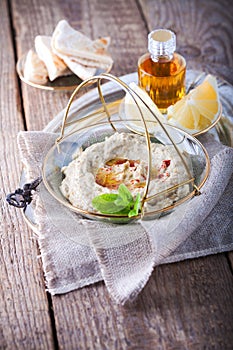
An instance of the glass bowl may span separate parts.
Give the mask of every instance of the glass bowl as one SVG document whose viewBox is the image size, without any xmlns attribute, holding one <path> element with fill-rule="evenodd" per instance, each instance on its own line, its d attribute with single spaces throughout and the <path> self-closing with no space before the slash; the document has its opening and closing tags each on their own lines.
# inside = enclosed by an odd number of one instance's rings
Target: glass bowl
<svg viewBox="0 0 233 350">
<path fill-rule="evenodd" d="M 42 177 L 47 190 L 63 205 L 75 212 L 87 218 L 98 220 L 109 221 L 115 223 L 127 223 L 133 220 L 158 218 L 176 208 L 180 204 L 190 199 L 195 195 L 200 194 L 200 190 L 208 176 L 210 168 L 210 162 L 206 151 L 202 144 L 193 136 L 174 126 L 162 123 L 156 115 L 140 96 L 118 79 L 107 74 L 103 76 L 94 77 L 94 82 L 97 82 L 96 97 L 97 98 L 79 108 L 76 113 L 69 117 L 69 109 L 75 96 L 86 83 L 81 84 L 73 93 L 66 109 L 61 129 L 61 134 L 56 143 L 49 151 L 45 157 L 42 169 Z M 96 195 L 94 188 L 96 188 L 96 166 L 93 161 L 93 169 L 87 171 L 82 178 L 76 179 L 75 173 L 75 181 L 79 181 L 79 186 L 82 190 L 83 197 L 74 205 L 62 194 L 61 185 L 64 178 L 63 168 L 70 164 L 82 149 L 82 154 L 88 151 L 91 155 L 89 147 L 94 145 L 98 147 L 100 158 L 102 154 L 102 147 L 108 139 L 117 134 L 124 133 L 126 138 L 140 138 L 142 145 L 129 148 L 127 144 L 120 145 L 118 153 L 114 153 L 115 158 L 121 157 L 125 151 L 127 160 L 133 159 L 146 164 L 145 184 L 140 191 L 141 205 L 138 213 L 130 217 L 126 214 L 113 213 L 109 214 L 98 212 L 90 203 L 86 208 L 81 202 L 90 202 Z M 163 145 L 168 147 L 174 156 L 174 164 L 182 164 L 182 170 L 178 173 L 176 182 L 172 182 L 170 186 L 165 186 L 161 180 L 161 188 L 153 187 L 154 181 L 158 179 L 161 174 L 153 174 L 153 163 L 158 156 L 155 150 Z M 125 102 L 125 94 L 130 94 L 136 106 L 140 110 L 135 121 L 131 115 L 129 121 L 126 114 L 122 119 L 122 106 Z M 103 79 L 110 80 L 118 86 L 115 93 L 113 89 L 102 89 L 101 84 Z M 112 191 L 107 189 L 108 193 L 117 193 L 117 189 Z M 140 147 L 146 151 L 141 153 Z M 138 126 L 132 129 L 132 124 Z M 90 190 L 93 186 L 93 196 Z M 89 183 L 90 179 L 94 183 Z M 85 192 L 86 188 L 90 189 Z M 120 92 L 119 86 L 122 88 Z"/>
</svg>

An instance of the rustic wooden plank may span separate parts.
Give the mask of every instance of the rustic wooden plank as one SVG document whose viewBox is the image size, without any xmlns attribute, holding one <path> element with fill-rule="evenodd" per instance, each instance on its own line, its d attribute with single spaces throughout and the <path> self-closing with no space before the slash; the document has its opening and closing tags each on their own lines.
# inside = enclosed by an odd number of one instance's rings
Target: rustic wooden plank
<svg viewBox="0 0 233 350">
<path fill-rule="evenodd" d="M 232 273 L 233 271 L 233 252 L 229 252 L 231 253 L 228 253 L 229 261 L 231 267 Z"/>
<path fill-rule="evenodd" d="M 158 28 L 167 28 L 173 30 L 177 35 L 177 51 L 183 55 L 187 61 L 187 67 L 190 69 L 197 69 L 204 70 L 208 72 L 222 77 L 233 84 L 233 54 L 232 31 L 233 26 L 232 7 L 232 0 L 223 0 L 219 1 L 213 0 L 202 2 L 198 0 L 187 1 L 185 0 L 169 0 L 165 1 L 161 0 L 139 0 L 141 7 L 142 13 L 145 18 L 148 25 L 148 31 Z"/>
<path fill-rule="evenodd" d="M 20 1 L 12 0 L 11 2 L 12 6 L 13 22 L 16 35 L 16 40 L 17 60 L 30 49 L 34 47 L 34 40 L 36 35 L 50 35 L 52 32 L 57 22 L 63 17 L 59 10 L 59 4 L 54 5 L 54 1 L 48 2 L 44 0 L 39 2 L 24 0 Z M 24 111 L 28 130 L 41 130 L 60 110 L 64 108 L 69 98 L 70 93 L 48 91 L 40 90 L 36 88 L 27 86 L 26 84 L 22 83 L 23 103 Z"/>
<path fill-rule="evenodd" d="M 156 268 L 152 277 L 136 302 L 124 307 L 118 306 L 110 300 L 102 283 L 70 293 L 68 299 L 66 295 L 53 297 L 55 315 L 62 316 L 62 326 L 57 325 L 58 337 L 64 348 L 75 349 L 77 345 L 79 349 L 196 349 L 232 349 L 232 334 L 233 330 L 232 319 L 233 306 L 232 302 L 233 282 L 231 273 L 226 260 L 219 255 L 163 266 Z"/>
<path fill-rule="evenodd" d="M 0 180 L 1 202 L 0 255 L 1 295 L 0 300 L 1 306 L 0 349 L 52 349 L 54 342 L 48 308 L 48 304 L 40 261 L 38 255 L 37 243 L 32 231 L 28 229 L 20 211 L 8 206 L 5 200 L 6 194 L 18 187 L 21 168 L 16 140 L 17 133 L 24 128 L 23 123 L 17 78 L 15 71 L 15 63 L 10 25 L 10 20 L 6 0 L 1 0 L 0 5 L 1 20 L 0 33 L 0 53 L 1 69 L 0 92 L 1 96 L 0 113 L 0 121 L 1 125 L 0 134 L 1 141 L 0 154 L 0 161 L 1 173 Z"/>
<path fill-rule="evenodd" d="M 57 1 L 54 7 L 54 1 L 41 0 L 39 5 L 37 1 L 31 1 L 30 6 L 27 0 L 18 1 L 12 0 L 12 4 L 14 19 L 14 25 L 16 33 L 17 55 L 20 57 L 34 46 L 34 37 L 39 34 L 51 34 L 59 20 L 64 18 L 68 20 L 71 25 L 92 38 L 96 38 L 100 36 L 109 36 L 113 39 L 109 50 L 114 60 L 114 65 L 111 73 L 120 76 L 137 70 L 137 58 L 145 51 L 146 45 L 145 39 L 146 35 L 146 29 L 142 23 L 140 14 L 133 0 L 127 3 L 123 0 L 115 2 L 110 7 L 107 0 L 99 2 L 93 1 Z M 33 130 L 41 129 L 61 110 L 65 107 L 72 92 L 62 92 L 44 91 L 30 87 L 22 83 L 25 115 L 28 129 Z"/>
<path fill-rule="evenodd" d="M 155 271 L 147 286 L 135 303 L 126 307 L 117 306 L 110 298 L 102 282 L 64 295 L 52 297 L 58 341 L 61 349 L 167 349 L 231 348 L 232 320 L 232 278 L 227 261 L 223 254 L 215 256 L 159 267 Z M 146 49 L 147 26 L 143 19 L 144 15 L 133 0 L 112 2 L 110 7 L 108 1 L 57 1 L 54 7 L 52 1 L 41 0 L 40 3 L 34 0 L 29 3 L 25 0 L 19 1 L 13 0 L 14 20 L 17 38 L 17 49 L 18 55 L 29 49 L 35 35 L 39 33 L 44 34 L 53 29 L 59 19 L 66 18 L 72 25 L 93 37 L 100 35 L 110 35 L 112 39 L 111 52 L 115 62 L 112 73 L 119 75 L 136 71 L 137 59 Z M 69 93 L 54 93 L 37 90 L 23 85 L 23 98 L 25 102 L 25 111 L 28 129 L 40 129 L 45 126 L 50 119 L 66 105 Z M 164 14 L 166 21 L 166 7 L 170 2 L 156 1 L 156 9 Z M 173 4 L 182 10 L 179 0 L 175 0 Z M 180 23 L 182 18 L 182 11 L 178 14 Z M 35 17 L 29 15 L 34 12 Z"/>
</svg>

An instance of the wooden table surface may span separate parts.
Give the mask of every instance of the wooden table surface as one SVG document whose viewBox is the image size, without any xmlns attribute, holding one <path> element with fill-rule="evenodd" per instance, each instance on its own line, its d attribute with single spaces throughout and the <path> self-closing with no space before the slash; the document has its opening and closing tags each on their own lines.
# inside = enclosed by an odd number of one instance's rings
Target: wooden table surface
<svg viewBox="0 0 233 350">
<path fill-rule="evenodd" d="M 188 63 L 188 68 L 200 68 L 223 77 L 233 84 L 232 16 L 233 6 L 231 0 L 202 1 L 196 0 L 56 0 L 0 0 L 1 23 L 0 28 L 0 49 L 1 77 L 0 81 L 1 151 L 1 234 L 0 257 L 1 282 L 0 349 L 7 349 L 141 349 L 233 349 L 233 253 L 224 253 L 157 267 L 145 288 L 134 303 L 123 307 L 118 305 L 111 300 L 103 282 L 59 296 L 52 296 L 46 292 L 41 261 L 37 243 L 32 231 L 25 222 L 21 211 L 7 205 L 5 199 L 6 194 L 18 187 L 21 169 L 16 140 L 18 130 L 41 130 L 60 111 L 66 106 L 71 92 L 58 92 L 44 91 L 28 86 L 20 81 L 15 70 L 17 59 L 32 47 L 35 35 L 52 33 L 58 21 L 64 18 L 74 27 L 82 31 L 92 38 L 110 35 L 112 40 L 110 50 L 114 61 L 113 74 L 119 76 L 136 71 L 138 57 L 147 51 L 147 35 L 150 30 L 161 27 L 173 29 L 177 35 L 177 51 L 184 55 Z"/>
</svg>

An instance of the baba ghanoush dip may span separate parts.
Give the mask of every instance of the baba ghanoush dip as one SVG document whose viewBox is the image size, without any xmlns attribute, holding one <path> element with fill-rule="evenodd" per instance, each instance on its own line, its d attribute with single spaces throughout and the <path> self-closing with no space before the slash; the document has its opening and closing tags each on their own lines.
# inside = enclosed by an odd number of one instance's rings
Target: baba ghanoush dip
<svg viewBox="0 0 233 350">
<path fill-rule="evenodd" d="M 115 132 L 112 136 L 106 138 L 105 141 L 94 144 L 79 152 L 76 158 L 69 163 L 68 166 L 61 168 L 65 176 L 60 187 L 61 192 L 70 202 L 74 206 L 86 211 L 96 212 L 92 205 L 93 198 L 104 193 L 117 193 L 119 185 L 122 183 L 129 189 L 135 199 L 138 193 L 143 196 L 147 176 L 148 166 L 148 152 L 145 137 L 135 134 Z M 152 168 L 148 196 L 158 193 L 189 179 L 187 172 L 183 163 L 174 146 L 151 143 Z M 169 206 L 190 193 L 189 184 L 185 184 L 167 193 L 160 195 L 145 203 L 144 208 L 145 211 L 154 210 L 158 210 Z M 185 160 L 189 165 L 189 159 L 184 154 Z"/>
</svg>

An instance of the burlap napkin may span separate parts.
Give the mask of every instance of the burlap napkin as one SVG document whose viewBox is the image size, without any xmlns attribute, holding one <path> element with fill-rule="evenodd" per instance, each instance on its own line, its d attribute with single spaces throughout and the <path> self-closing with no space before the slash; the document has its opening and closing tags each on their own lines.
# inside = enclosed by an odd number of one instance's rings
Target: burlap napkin
<svg viewBox="0 0 233 350">
<path fill-rule="evenodd" d="M 34 198 L 32 206 L 35 223 L 35 229 L 37 233 L 48 291 L 53 294 L 64 293 L 98 281 L 103 279 L 110 294 L 118 303 L 124 303 L 135 298 L 145 285 L 148 280 L 155 265 L 220 252 L 232 250 L 233 246 L 233 188 L 232 184 L 233 160 L 233 149 L 224 146 L 215 141 L 210 134 L 200 138 L 206 147 L 211 158 L 211 170 L 209 178 L 202 190 L 202 194 L 183 204 L 172 213 L 157 220 L 143 221 L 125 225 L 117 225 L 88 220 L 72 212 L 61 205 L 48 193 L 43 184 L 40 185 L 38 194 Z M 45 132 L 20 132 L 18 136 L 18 143 L 23 164 L 28 181 L 34 180 L 41 172 L 41 165 L 44 157 L 56 138 L 57 134 Z"/>
</svg>

